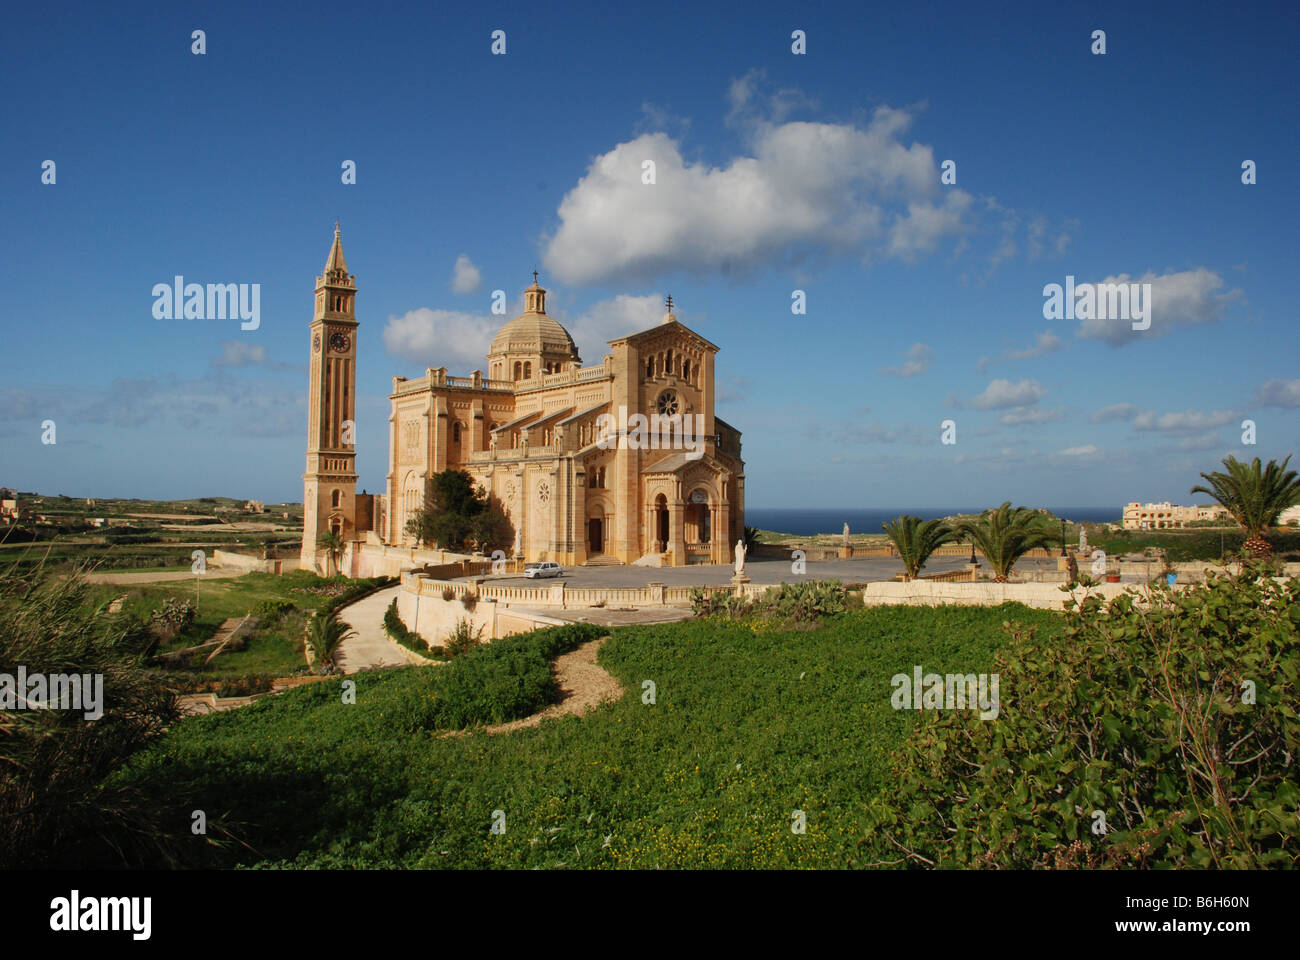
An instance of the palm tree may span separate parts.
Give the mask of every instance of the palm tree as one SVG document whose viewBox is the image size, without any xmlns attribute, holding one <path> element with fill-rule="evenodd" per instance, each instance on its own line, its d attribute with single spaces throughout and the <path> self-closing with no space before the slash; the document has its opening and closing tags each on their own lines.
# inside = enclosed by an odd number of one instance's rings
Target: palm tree
<svg viewBox="0 0 1300 960">
<path fill-rule="evenodd" d="M 1300 501 L 1300 482 L 1295 471 L 1287 471 L 1290 455 L 1280 465 L 1272 460 L 1262 469 L 1260 458 L 1255 458 L 1249 466 L 1230 455 L 1222 461 L 1228 472 L 1200 473 L 1210 486 L 1196 485 L 1189 492 L 1209 495 L 1224 507 L 1245 532 L 1244 551 L 1252 556 L 1263 559 L 1271 557 L 1272 549 L 1265 536 L 1269 528 L 1275 525 L 1279 516 L 1284 510 Z"/>
<path fill-rule="evenodd" d="M 971 538 L 994 571 L 994 582 L 1006 583 L 1015 563 L 1029 550 L 1052 543 L 1056 536 L 1043 514 L 1030 508 L 1014 507 L 1007 501 L 995 509 L 987 510 L 978 517 L 964 519 L 957 524 L 957 532 Z"/>
<path fill-rule="evenodd" d="M 896 547 L 904 566 L 904 579 L 908 581 L 915 579 L 934 550 L 956 538 L 956 530 L 945 520 L 923 520 L 918 516 L 902 515 L 889 523 L 883 523 L 882 527 Z"/>
<path fill-rule="evenodd" d="M 335 609 L 323 615 L 318 612 L 307 622 L 306 637 L 316 655 L 317 671 L 322 674 L 333 672 L 338 647 L 345 640 L 358 635 L 349 623 L 339 619 L 339 610 Z"/>
<path fill-rule="evenodd" d="M 327 557 L 330 562 L 329 568 L 331 576 L 337 574 L 338 563 L 344 548 L 344 540 L 337 531 L 330 529 L 320 537 L 320 544 L 327 553 Z"/>
</svg>

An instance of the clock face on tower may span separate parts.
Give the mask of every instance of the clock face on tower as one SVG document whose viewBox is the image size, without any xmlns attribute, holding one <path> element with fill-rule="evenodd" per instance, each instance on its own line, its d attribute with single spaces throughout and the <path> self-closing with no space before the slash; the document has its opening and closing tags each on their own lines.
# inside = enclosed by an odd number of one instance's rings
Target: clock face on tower
<svg viewBox="0 0 1300 960">
<path fill-rule="evenodd" d="M 319 333 L 316 333 L 313 338 L 312 344 L 314 352 L 319 352 L 321 347 L 321 337 Z"/>
<path fill-rule="evenodd" d="M 350 338 L 342 333 L 335 333 L 331 335 L 329 342 L 331 349 L 337 352 L 346 352 L 350 346 Z"/>
</svg>

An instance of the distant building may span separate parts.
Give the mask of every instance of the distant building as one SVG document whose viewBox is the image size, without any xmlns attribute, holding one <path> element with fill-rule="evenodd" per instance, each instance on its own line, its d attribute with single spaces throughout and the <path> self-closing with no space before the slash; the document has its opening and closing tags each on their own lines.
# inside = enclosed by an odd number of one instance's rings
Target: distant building
<svg viewBox="0 0 1300 960">
<path fill-rule="evenodd" d="M 246 512 L 258 514 L 266 513 L 265 506 L 263 502 L 251 500 L 244 503 L 243 508 Z"/>
<path fill-rule="evenodd" d="M 18 520 L 20 517 L 21 510 L 19 502 L 16 498 L 0 500 L 0 518 L 11 523 Z"/>
<path fill-rule="evenodd" d="M 1161 503 L 1147 503 L 1131 502 L 1124 507 L 1122 524 L 1125 529 L 1141 530 L 1182 528 L 1193 522 L 1226 519 L 1228 515 L 1227 510 L 1221 506 L 1179 506 L 1166 501 Z"/>
<path fill-rule="evenodd" d="M 1284 510 L 1279 517 L 1277 525 L 1282 526 L 1300 524 L 1300 504 Z"/>
</svg>

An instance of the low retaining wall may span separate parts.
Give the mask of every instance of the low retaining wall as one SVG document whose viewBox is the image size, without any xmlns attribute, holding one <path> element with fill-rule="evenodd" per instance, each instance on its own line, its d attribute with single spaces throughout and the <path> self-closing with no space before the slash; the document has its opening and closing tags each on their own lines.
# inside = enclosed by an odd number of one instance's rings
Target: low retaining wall
<svg viewBox="0 0 1300 960">
<path fill-rule="evenodd" d="M 994 606 L 1007 602 L 1017 602 L 1036 609 L 1063 610 L 1068 599 L 1080 600 L 1087 595 L 1101 596 L 1108 601 L 1122 594 L 1131 584 L 1102 584 L 1087 588 L 1079 587 L 1069 593 L 1063 592 L 1059 584 L 1039 583 L 948 582 L 933 580 L 915 580 L 908 582 L 886 581 L 867 583 L 863 590 L 864 604 L 868 606 L 885 605 L 969 605 Z"/>
<path fill-rule="evenodd" d="M 223 568 L 241 570 L 245 572 L 257 572 L 279 574 L 299 569 L 301 560 L 294 558 L 264 558 L 218 549 L 213 551 L 212 558 L 213 565 Z"/>
<path fill-rule="evenodd" d="M 397 599 L 399 617 L 407 628 L 432 644 L 441 644 L 455 629 L 459 621 L 467 619 L 472 630 L 481 630 L 483 639 L 489 640 L 566 622 L 527 610 L 511 608 L 508 603 L 476 596 L 478 584 L 454 581 L 433 580 L 409 572 L 403 574 L 401 587 Z M 444 588 L 450 588 L 453 599 L 443 599 Z M 465 604 L 462 598 L 469 598 L 471 606 Z"/>
</svg>

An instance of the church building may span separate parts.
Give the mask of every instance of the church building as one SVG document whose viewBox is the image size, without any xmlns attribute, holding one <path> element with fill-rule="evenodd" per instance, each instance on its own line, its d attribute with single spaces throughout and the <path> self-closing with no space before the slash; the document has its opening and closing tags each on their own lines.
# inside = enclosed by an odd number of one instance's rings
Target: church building
<svg viewBox="0 0 1300 960">
<path fill-rule="evenodd" d="M 657 326 L 612 340 L 600 364 L 583 366 L 571 335 L 546 312 L 546 290 L 535 280 L 524 292 L 524 313 L 504 325 L 492 341 L 483 369 L 461 377 L 431 366 L 420 378 L 393 377 L 386 497 L 356 497 L 355 453 L 349 429 L 355 409 L 355 281 L 346 271 L 337 229 L 324 276 L 318 279 L 312 334 L 311 395 L 303 558 L 319 550 L 318 537 L 331 528 L 350 541 L 376 536 L 383 544 L 415 546 L 406 525 L 424 503 L 430 477 L 449 468 L 467 471 L 483 491 L 498 498 L 516 531 L 517 551 L 528 561 L 551 560 L 566 565 L 601 563 L 728 563 L 744 529 L 744 468 L 739 431 L 716 416 L 714 362 L 718 347 L 677 321 L 668 297 L 667 311 Z"/>
</svg>

